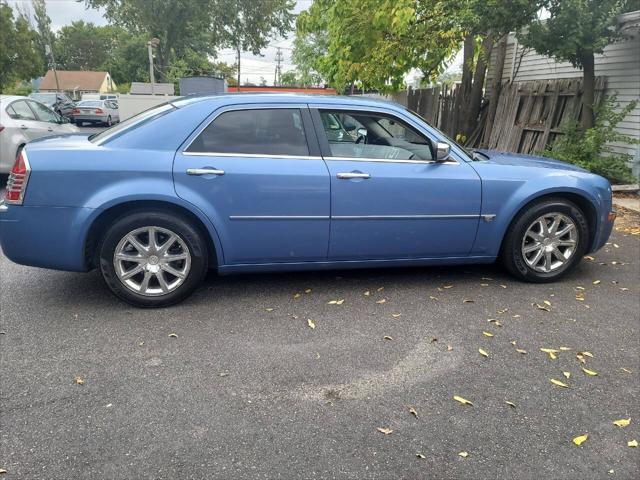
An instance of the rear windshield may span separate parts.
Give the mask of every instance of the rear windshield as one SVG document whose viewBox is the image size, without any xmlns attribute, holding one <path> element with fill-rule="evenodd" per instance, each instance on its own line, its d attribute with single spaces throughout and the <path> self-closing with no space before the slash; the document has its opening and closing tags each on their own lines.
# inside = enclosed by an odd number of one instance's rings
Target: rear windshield
<svg viewBox="0 0 640 480">
<path fill-rule="evenodd" d="M 169 103 L 164 103 L 162 104 L 151 108 L 125 120 L 118 124 L 99 133 L 89 136 L 89 140 L 97 144 L 101 144 L 108 141 L 110 139 L 135 129 L 159 117 L 168 113 L 177 108 Z"/>
<path fill-rule="evenodd" d="M 35 93 L 30 95 L 30 98 L 41 101 L 55 101 L 56 99 L 56 94 L 54 93 Z"/>
<path fill-rule="evenodd" d="M 84 107 L 98 107 L 102 106 L 102 101 L 82 101 L 78 103 L 77 106 Z"/>
</svg>

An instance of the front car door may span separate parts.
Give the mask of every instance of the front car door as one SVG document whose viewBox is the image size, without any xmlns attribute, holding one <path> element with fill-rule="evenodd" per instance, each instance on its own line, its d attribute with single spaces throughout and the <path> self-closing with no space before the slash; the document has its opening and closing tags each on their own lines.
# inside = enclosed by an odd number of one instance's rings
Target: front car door
<svg viewBox="0 0 640 480">
<path fill-rule="evenodd" d="M 41 122 L 39 122 L 33 110 L 31 109 L 26 100 L 18 100 L 8 105 L 6 111 L 9 116 L 16 121 L 20 134 L 28 141 L 38 138 L 44 135 Z"/>
<path fill-rule="evenodd" d="M 235 105 L 221 108 L 205 123 L 206 127 L 193 135 L 177 153 L 174 163 L 174 178 L 177 194 L 202 209 L 213 223 L 221 240 L 226 265 L 319 261 L 326 260 L 329 239 L 330 183 L 327 167 L 321 157 L 307 105 L 265 105 Z"/>
<path fill-rule="evenodd" d="M 323 155 L 327 163 L 331 178 L 331 231 L 329 257 L 330 261 L 459 257 L 468 255 L 473 245 L 481 211 L 481 181 L 475 170 L 460 157 L 454 154 L 446 162 L 436 162 L 434 145 L 437 140 L 415 117 L 386 109 L 343 107 L 314 105 L 311 110 Z"/>
<path fill-rule="evenodd" d="M 39 122 L 38 128 L 41 136 L 52 135 L 59 132 L 62 121 L 61 117 L 56 113 L 41 103 L 29 100 L 29 105 L 36 115 Z"/>
</svg>

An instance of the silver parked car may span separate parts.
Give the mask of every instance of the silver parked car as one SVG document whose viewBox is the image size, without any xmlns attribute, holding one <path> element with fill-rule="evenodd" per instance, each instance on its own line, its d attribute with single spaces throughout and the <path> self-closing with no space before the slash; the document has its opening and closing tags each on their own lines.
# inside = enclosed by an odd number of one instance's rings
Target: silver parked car
<svg viewBox="0 0 640 480">
<path fill-rule="evenodd" d="M 79 127 L 86 123 L 99 123 L 109 126 L 120 121 L 118 106 L 117 102 L 113 100 L 85 100 L 77 103 L 72 114 L 75 122 Z"/>
<path fill-rule="evenodd" d="M 14 164 L 18 151 L 30 141 L 41 137 L 79 132 L 77 128 L 62 117 L 41 103 L 25 97 L 0 95 L 0 173 L 8 173 Z"/>
</svg>

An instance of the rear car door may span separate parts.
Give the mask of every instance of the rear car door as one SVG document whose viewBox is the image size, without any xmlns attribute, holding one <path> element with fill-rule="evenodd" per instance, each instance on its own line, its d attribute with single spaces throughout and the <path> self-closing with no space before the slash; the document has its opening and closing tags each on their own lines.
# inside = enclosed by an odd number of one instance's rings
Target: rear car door
<svg viewBox="0 0 640 480">
<path fill-rule="evenodd" d="M 17 126 L 23 136 L 28 140 L 33 140 L 44 135 L 45 134 L 41 131 L 42 127 L 41 122 L 39 122 L 33 110 L 31 109 L 26 100 L 19 100 L 14 102 L 13 102 L 8 106 L 6 111 L 12 119 L 16 120 Z"/>
<path fill-rule="evenodd" d="M 454 156 L 443 162 L 435 162 L 435 138 L 430 138 L 417 121 L 410 116 L 382 109 L 361 109 L 317 106 L 311 110 L 320 144 L 331 175 L 331 207 L 332 215 L 329 260 L 437 258 L 466 256 L 471 250 L 475 237 L 481 211 L 481 181 L 475 170 L 463 160 Z"/>
<path fill-rule="evenodd" d="M 203 128 L 189 138 L 177 153 L 174 163 L 174 179 L 177 194 L 197 206 L 210 218 L 218 233 L 223 247 L 225 264 L 251 264 L 326 260 L 329 239 L 330 183 L 327 167 L 321 157 L 307 105 L 271 105 L 237 105 L 224 107 L 216 111 Z"/>
</svg>

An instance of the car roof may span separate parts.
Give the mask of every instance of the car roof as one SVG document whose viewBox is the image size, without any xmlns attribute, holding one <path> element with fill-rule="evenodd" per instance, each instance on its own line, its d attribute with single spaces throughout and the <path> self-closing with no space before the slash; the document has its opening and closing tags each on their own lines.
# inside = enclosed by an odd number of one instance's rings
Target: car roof
<svg viewBox="0 0 640 480">
<path fill-rule="evenodd" d="M 247 103 L 256 104 L 292 103 L 338 105 L 346 105 L 351 104 L 358 106 L 382 107 L 406 110 L 402 105 L 384 99 L 361 96 L 346 96 L 288 93 L 225 93 L 221 94 L 197 94 L 184 96 L 170 102 L 178 107 L 185 106 L 193 103 L 206 102 L 222 105 L 247 104 Z"/>
<path fill-rule="evenodd" d="M 23 99 L 27 99 L 30 97 L 15 95 L 0 95 L 0 100 L 4 102 L 15 101 L 13 100 Z"/>
</svg>

